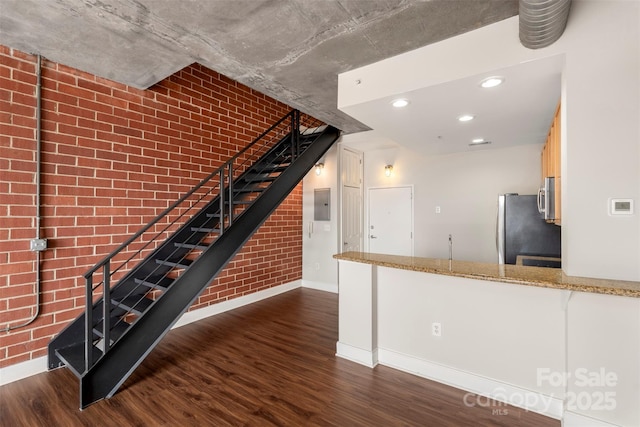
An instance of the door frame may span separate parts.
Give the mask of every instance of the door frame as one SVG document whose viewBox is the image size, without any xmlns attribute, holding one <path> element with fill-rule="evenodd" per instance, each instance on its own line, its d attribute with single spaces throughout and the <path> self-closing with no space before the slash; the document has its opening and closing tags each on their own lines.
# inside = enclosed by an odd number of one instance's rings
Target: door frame
<svg viewBox="0 0 640 427">
<path fill-rule="evenodd" d="M 370 190 L 385 189 L 409 188 L 411 192 L 411 205 L 410 214 L 411 218 L 410 222 L 411 244 L 411 256 L 414 256 L 415 250 L 415 240 L 414 219 L 415 215 L 414 211 L 415 207 L 414 200 L 414 196 L 415 192 L 413 184 L 406 184 L 408 185 L 386 186 L 367 187 L 366 200 L 362 201 L 366 204 L 366 222 L 365 226 L 366 234 L 366 246 L 365 251 L 370 252 L 370 238 L 369 238 L 371 222 L 370 201 Z"/>
</svg>

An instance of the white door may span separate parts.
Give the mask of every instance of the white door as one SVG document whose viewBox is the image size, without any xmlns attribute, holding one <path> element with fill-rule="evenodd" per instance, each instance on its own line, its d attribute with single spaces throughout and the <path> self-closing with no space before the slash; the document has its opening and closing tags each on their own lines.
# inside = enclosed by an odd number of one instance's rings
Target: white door
<svg viewBox="0 0 640 427">
<path fill-rule="evenodd" d="M 363 241 L 363 224 L 362 179 L 362 166 L 363 154 L 359 152 L 342 147 L 340 153 L 340 167 L 341 203 L 340 248 L 341 252 L 354 251 L 362 251 Z"/>
<path fill-rule="evenodd" d="M 341 155 L 341 182 L 343 186 L 345 186 L 361 188 L 362 184 L 362 153 L 343 148 Z"/>
<path fill-rule="evenodd" d="M 413 256 L 413 214 L 412 187 L 395 187 L 393 188 L 375 188 L 369 189 L 369 228 L 368 232 L 369 244 L 369 252 L 374 253 L 409 256 Z"/>
<path fill-rule="evenodd" d="M 342 231 L 343 243 L 342 252 L 355 251 L 361 251 L 362 223 L 361 219 L 362 217 L 361 211 L 362 207 L 361 193 L 361 189 L 357 187 L 344 186 L 343 189 L 343 202 L 345 216 L 343 215 Z"/>
</svg>

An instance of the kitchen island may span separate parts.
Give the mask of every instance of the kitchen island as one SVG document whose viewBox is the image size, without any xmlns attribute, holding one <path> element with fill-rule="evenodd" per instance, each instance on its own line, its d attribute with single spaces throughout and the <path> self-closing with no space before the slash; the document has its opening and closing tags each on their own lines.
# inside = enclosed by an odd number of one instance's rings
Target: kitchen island
<svg viewBox="0 0 640 427">
<path fill-rule="evenodd" d="M 640 282 L 634 282 L 568 277 L 558 269 L 453 261 L 352 252 L 335 255 L 339 262 L 339 337 L 337 355 L 371 367 L 380 363 L 464 389 L 475 395 L 486 396 L 563 420 L 565 426 L 580 425 L 587 420 L 596 420 L 603 425 L 640 425 L 640 306 Z"/>
</svg>

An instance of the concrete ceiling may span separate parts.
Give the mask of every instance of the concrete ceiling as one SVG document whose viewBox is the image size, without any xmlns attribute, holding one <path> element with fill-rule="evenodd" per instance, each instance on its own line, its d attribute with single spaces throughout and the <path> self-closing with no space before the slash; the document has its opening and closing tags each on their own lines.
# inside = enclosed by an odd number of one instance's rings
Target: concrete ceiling
<svg viewBox="0 0 640 427">
<path fill-rule="evenodd" d="M 30 53 L 38 53 L 51 60 L 139 88 L 147 88 L 186 66 L 196 62 L 323 120 L 349 133 L 369 129 L 365 125 L 337 109 L 337 74 L 436 42 L 517 15 L 518 0 L 157 0 L 0 0 L 0 43 Z"/>
</svg>

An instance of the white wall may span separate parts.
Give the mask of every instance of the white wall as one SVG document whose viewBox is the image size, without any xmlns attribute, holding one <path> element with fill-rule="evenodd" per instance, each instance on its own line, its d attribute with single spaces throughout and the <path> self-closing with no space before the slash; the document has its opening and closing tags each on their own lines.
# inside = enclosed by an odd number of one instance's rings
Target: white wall
<svg viewBox="0 0 640 427">
<path fill-rule="evenodd" d="M 364 161 L 364 188 L 414 185 L 414 255 L 419 257 L 448 258 L 448 234 L 453 235 L 453 258 L 459 260 L 497 263 L 495 237 L 498 194 L 508 193 L 535 194 L 540 181 L 540 155 L 543 145 L 535 144 L 503 149 L 484 149 L 474 152 L 435 156 L 424 156 L 402 147 L 366 151 Z M 387 163 L 394 166 L 392 177 L 384 176 L 384 167 Z M 441 213 L 435 214 L 436 205 L 440 207 Z M 365 214 L 365 230 L 368 219 Z M 365 198 L 365 210 L 368 203 Z"/>
<path fill-rule="evenodd" d="M 569 275 L 631 280 L 640 280 L 640 153 L 640 8 L 639 1 L 609 0 L 582 0 L 573 2 L 568 25 L 562 37 L 548 48 L 530 50 L 523 47 L 518 40 L 518 17 L 514 17 L 438 43 L 339 75 L 338 107 L 349 114 L 349 108 L 365 102 L 554 55 L 564 54 L 566 59 L 562 86 L 562 169 L 563 269 Z M 625 217 L 611 217 L 607 212 L 610 197 L 635 199 L 636 215 Z M 351 84 L 358 79 L 361 85 Z"/>
<path fill-rule="evenodd" d="M 567 273 L 574 275 L 640 280 L 640 208 L 633 217 L 610 217 L 607 212 L 608 198 L 633 198 L 637 207 L 640 202 L 640 1 L 616 1 L 614 7 L 605 2 L 573 3 L 572 18 L 581 26 L 568 34 L 563 113 L 566 134 L 563 140 L 563 237 L 567 237 L 563 250 L 567 255 Z M 609 83 L 600 84 L 604 75 Z"/>
<path fill-rule="evenodd" d="M 315 174 L 315 169 L 310 171 L 303 180 L 303 286 L 317 288 L 337 292 L 338 275 L 337 262 L 332 256 L 338 252 L 338 212 L 337 160 L 338 144 L 336 143 L 325 155 L 321 160 L 324 164 L 324 168 L 319 176 Z M 314 221 L 314 189 L 329 188 L 331 193 L 330 206 L 330 221 Z M 311 225 L 313 231 L 309 233 Z"/>
<path fill-rule="evenodd" d="M 640 426 L 640 298 L 631 298 L 575 292 L 569 301 L 567 313 L 567 372 L 572 375 L 567 380 L 567 388 L 570 399 L 567 410 L 622 426 Z"/>
<path fill-rule="evenodd" d="M 565 352 L 564 307 L 567 291 L 484 281 L 389 268 L 377 267 L 378 318 L 378 347 L 509 384 L 561 399 L 564 398 L 564 386 L 548 382 L 538 383 L 537 368 L 548 368 L 554 372 L 565 372 Z M 436 338 L 430 333 L 432 321 L 441 323 L 442 336 Z"/>
</svg>

